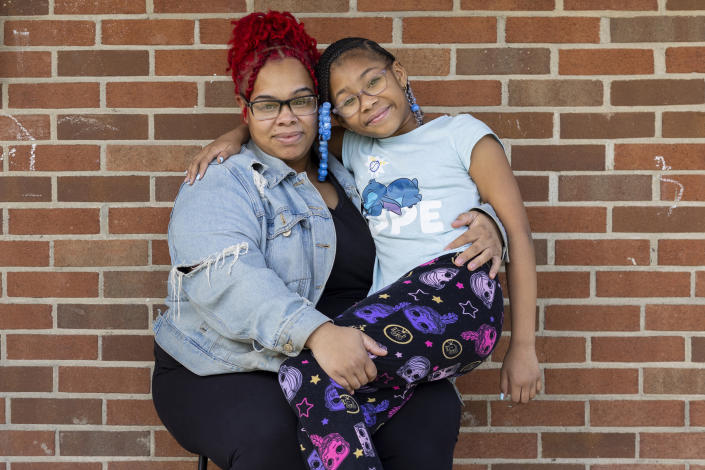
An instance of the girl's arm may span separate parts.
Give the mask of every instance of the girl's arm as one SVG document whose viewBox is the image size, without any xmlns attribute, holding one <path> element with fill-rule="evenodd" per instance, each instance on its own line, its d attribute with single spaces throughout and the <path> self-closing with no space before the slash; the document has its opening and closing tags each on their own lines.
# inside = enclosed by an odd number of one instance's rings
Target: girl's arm
<svg viewBox="0 0 705 470">
<path fill-rule="evenodd" d="M 249 129 L 246 124 L 241 123 L 234 129 L 222 135 L 212 142 L 201 149 L 193 158 L 186 171 L 186 176 L 184 181 L 192 185 L 196 180 L 200 180 L 205 174 L 207 167 L 213 160 L 217 158 L 219 163 L 221 163 L 231 156 L 238 153 L 242 144 L 246 143 L 250 139 Z"/>
<path fill-rule="evenodd" d="M 470 176 L 477 185 L 482 200 L 489 202 L 495 209 L 506 229 L 508 238 L 508 247 L 512 253 L 511 263 L 507 263 L 507 278 L 512 318 L 512 331 L 509 348 L 502 367 L 500 385 L 502 394 L 510 394 L 513 401 L 525 403 L 541 390 L 540 372 L 535 351 L 535 316 L 537 289 L 535 257 L 528 220 L 521 197 L 518 186 L 503 150 L 499 143 L 492 136 L 485 136 L 474 147 L 471 155 Z"/>
<path fill-rule="evenodd" d="M 250 136 L 248 127 L 244 123 L 239 125 L 234 129 L 222 135 L 212 142 L 201 149 L 193 158 L 186 171 L 186 176 L 184 181 L 192 185 L 196 180 L 200 180 L 205 174 L 208 166 L 213 160 L 217 159 L 219 163 L 222 163 L 231 156 L 238 153 L 242 145 L 249 141 Z M 342 153 L 342 144 L 344 132 L 344 128 L 336 126 L 332 128 L 332 135 L 328 145 L 329 151 L 335 155 L 340 156 Z M 313 145 L 317 145 L 317 140 Z"/>
</svg>

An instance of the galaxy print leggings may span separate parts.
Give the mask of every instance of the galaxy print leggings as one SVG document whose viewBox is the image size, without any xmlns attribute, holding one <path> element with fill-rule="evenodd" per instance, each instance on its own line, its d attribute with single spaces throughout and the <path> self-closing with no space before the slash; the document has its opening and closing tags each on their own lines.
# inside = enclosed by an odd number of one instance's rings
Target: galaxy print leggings
<svg viewBox="0 0 705 470">
<path fill-rule="evenodd" d="M 311 470 L 383 470 L 369 436 L 389 419 L 410 399 L 417 384 L 462 375 L 477 367 L 492 351 L 501 333 L 503 318 L 503 300 L 500 284 L 489 278 L 489 263 L 472 272 L 452 264 L 453 254 L 447 254 L 417 267 L 392 284 L 354 305 L 334 320 L 336 325 L 357 328 L 365 332 L 387 350 L 387 356 L 371 356 L 377 368 L 377 378 L 351 395 L 326 375 L 309 350 L 286 360 L 279 369 L 279 381 L 286 398 L 299 420 L 299 438 L 303 455 Z"/>
</svg>

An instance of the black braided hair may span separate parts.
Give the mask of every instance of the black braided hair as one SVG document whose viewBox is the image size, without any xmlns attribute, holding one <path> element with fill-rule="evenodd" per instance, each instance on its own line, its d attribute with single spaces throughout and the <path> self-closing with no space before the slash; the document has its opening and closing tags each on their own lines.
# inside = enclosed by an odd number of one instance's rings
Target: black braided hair
<svg viewBox="0 0 705 470">
<path fill-rule="evenodd" d="M 355 37 L 348 37 L 339 40 L 328 46 L 322 54 L 315 69 L 317 79 L 319 88 L 319 94 L 321 102 L 330 101 L 330 68 L 342 55 L 351 50 L 364 50 L 372 53 L 386 61 L 387 65 L 392 64 L 396 59 L 394 55 L 374 41 L 365 38 Z M 411 107 L 416 102 L 408 82 L 405 90 Z M 415 117 L 419 124 L 423 122 L 423 114 L 420 109 L 414 112 Z"/>
</svg>

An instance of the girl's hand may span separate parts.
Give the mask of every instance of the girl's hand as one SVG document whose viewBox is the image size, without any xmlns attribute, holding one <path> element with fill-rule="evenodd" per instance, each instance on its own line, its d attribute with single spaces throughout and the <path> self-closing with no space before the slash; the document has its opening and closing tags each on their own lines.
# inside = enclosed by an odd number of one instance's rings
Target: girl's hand
<svg viewBox="0 0 705 470">
<path fill-rule="evenodd" d="M 328 375 L 332 379 L 351 394 L 357 389 L 370 382 L 376 378 L 377 370 L 368 353 L 378 356 L 383 356 L 387 354 L 386 350 L 378 345 L 373 339 L 355 328 L 337 326 L 331 323 L 324 323 L 311 334 L 305 345 L 310 348 L 319 364 Z"/>
<path fill-rule="evenodd" d="M 217 158 L 219 163 L 222 163 L 232 155 L 238 152 L 242 144 L 246 142 L 248 138 L 244 138 L 247 127 L 240 126 L 218 137 L 217 139 L 201 149 L 193 158 L 186 172 L 186 177 L 184 181 L 192 185 L 194 181 L 199 180 L 203 177 L 210 162 Z"/>
<path fill-rule="evenodd" d="M 456 264 L 461 265 L 468 260 L 472 260 L 468 267 L 471 272 L 491 259 L 492 263 L 489 276 L 494 279 L 501 265 L 502 253 L 502 242 L 498 227 L 490 217 L 479 210 L 461 213 L 451 225 L 456 228 L 468 225 L 468 230 L 448 245 L 445 249 L 452 249 L 472 242 L 472 245 L 456 257 Z"/>
<path fill-rule="evenodd" d="M 501 369 L 500 388 L 503 395 L 511 395 L 512 402 L 519 403 L 526 403 L 535 397 L 537 393 L 541 391 L 542 387 L 540 372 L 534 346 L 513 346 L 511 343 L 506 355 Z"/>
</svg>

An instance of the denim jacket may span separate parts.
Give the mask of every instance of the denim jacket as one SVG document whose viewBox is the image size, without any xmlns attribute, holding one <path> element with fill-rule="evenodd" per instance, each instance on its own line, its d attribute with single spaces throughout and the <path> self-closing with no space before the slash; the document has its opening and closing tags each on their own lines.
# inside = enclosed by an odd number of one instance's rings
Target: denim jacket
<svg viewBox="0 0 705 470">
<path fill-rule="evenodd" d="M 286 356 L 297 356 L 311 333 L 330 318 L 315 309 L 332 268 L 336 249 L 335 226 L 324 201 L 303 172 L 298 174 L 281 160 L 266 154 L 251 142 L 241 148 L 241 153 L 221 164 L 210 166 L 204 178 L 195 185 L 182 185 L 172 210 L 168 238 L 172 266 L 166 303 L 169 309 L 154 321 L 155 341 L 169 354 L 195 374 L 205 375 L 256 370 L 277 371 Z M 329 168 L 355 206 L 361 208 L 361 201 L 351 174 L 334 158 L 329 159 Z M 482 206 L 482 210 L 495 219 L 505 239 L 504 230 L 490 206 Z"/>
</svg>

